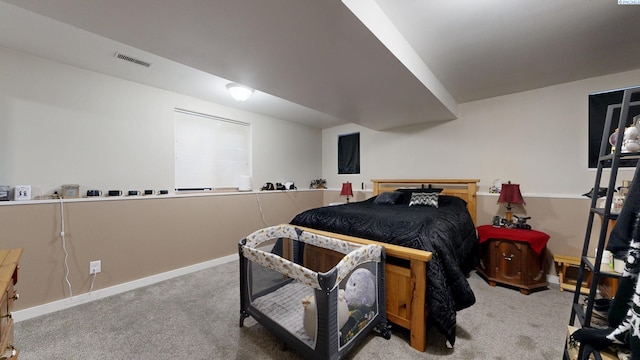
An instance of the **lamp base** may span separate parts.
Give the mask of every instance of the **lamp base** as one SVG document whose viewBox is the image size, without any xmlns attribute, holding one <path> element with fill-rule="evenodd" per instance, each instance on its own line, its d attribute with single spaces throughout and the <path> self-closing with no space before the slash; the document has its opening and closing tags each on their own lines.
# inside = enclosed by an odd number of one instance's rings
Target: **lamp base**
<svg viewBox="0 0 640 360">
<path fill-rule="evenodd" d="M 511 223 L 512 221 L 512 217 L 513 213 L 510 211 L 506 211 L 505 216 L 506 222 Z"/>
</svg>

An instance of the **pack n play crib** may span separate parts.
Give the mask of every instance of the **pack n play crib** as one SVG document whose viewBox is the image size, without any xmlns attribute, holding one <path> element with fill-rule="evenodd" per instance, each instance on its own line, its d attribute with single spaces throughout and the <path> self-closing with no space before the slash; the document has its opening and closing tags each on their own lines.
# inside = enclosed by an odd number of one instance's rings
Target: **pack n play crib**
<svg viewBox="0 0 640 360">
<path fill-rule="evenodd" d="M 340 359 L 356 345 L 373 329 L 386 338 L 390 338 L 386 317 L 384 269 L 385 251 L 382 246 L 356 244 L 300 230 L 289 224 L 260 229 L 239 242 L 241 307 L 240 312 L 240 327 L 244 326 L 244 320 L 250 316 L 267 328 L 306 358 L 313 359 Z"/>
</svg>

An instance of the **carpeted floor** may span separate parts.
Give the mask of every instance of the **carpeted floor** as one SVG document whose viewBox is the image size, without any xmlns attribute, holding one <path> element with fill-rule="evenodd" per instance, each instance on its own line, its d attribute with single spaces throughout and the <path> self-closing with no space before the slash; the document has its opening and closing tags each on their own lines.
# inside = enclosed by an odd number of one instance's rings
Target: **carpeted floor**
<svg viewBox="0 0 640 360">
<path fill-rule="evenodd" d="M 232 262 L 160 283 L 65 310 L 20 322 L 15 325 L 15 343 L 20 349 L 20 360 L 87 359 L 300 359 L 292 350 L 282 351 L 280 341 L 253 319 L 247 319 L 243 328 L 239 327 L 239 279 L 237 262 Z M 475 305 L 458 313 L 457 339 L 454 349 L 447 349 L 442 335 L 433 328 L 428 328 L 427 353 L 419 353 L 409 346 L 407 332 L 394 326 L 392 339 L 387 340 L 372 334 L 348 355 L 349 359 L 561 359 L 572 299 L 572 293 L 559 291 L 555 285 L 527 296 L 516 290 L 503 287 L 491 287 L 474 272 L 469 279 L 478 301 Z"/>
</svg>

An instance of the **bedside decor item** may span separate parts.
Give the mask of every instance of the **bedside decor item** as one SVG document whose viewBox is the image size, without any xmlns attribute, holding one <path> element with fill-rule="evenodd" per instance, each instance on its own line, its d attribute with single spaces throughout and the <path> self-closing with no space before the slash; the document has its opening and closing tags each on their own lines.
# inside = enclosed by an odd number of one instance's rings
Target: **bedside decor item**
<svg viewBox="0 0 640 360">
<path fill-rule="evenodd" d="M 79 185 L 75 184 L 68 184 L 66 185 L 62 185 L 61 190 L 62 195 L 61 193 L 63 199 L 74 198 L 79 198 L 80 196 L 79 189 Z"/>
<path fill-rule="evenodd" d="M 519 229 L 527 230 L 531 230 L 531 226 L 525 222 L 530 219 L 532 218 L 530 217 L 525 217 L 514 215 L 512 216 L 516 218 L 516 227 Z"/>
<path fill-rule="evenodd" d="M 101 190 L 87 190 L 86 196 L 89 197 L 94 197 L 103 195 Z"/>
<path fill-rule="evenodd" d="M 326 189 L 326 179 L 314 179 L 316 180 L 312 180 L 310 186 L 311 189 Z"/>
<path fill-rule="evenodd" d="M 273 183 L 269 182 L 267 182 L 262 186 L 261 191 L 268 191 L 275 190 L 275 187 Z"/>
<path fill-rule="evenodd" d="M 524 200 L 520 191 L 519 184 L 512 184 L 510 180 L 508 183 L 502 184 L 500 195 L 497 203 L 506 203 L 506 208 L 507 210 L 505 215 L 507 224 L 512 222 L 512 204 L 526 204 Z"/>
<path fill-rule="evenodd" d="M 607 196 L 608 189 L 605 187 L 599 187 L 599 190 L 594 195 L 594 188 L 591 188 L 587 193 L 583 194 L 581 195 L 586 197 L 591 198 L 594 196 L 595 196 L 598 198 Z M 612 189 L 614 193 L 617 190 L 613 189 Z"/>
<path fill-rule="evenodd" d="M 239 178 L 239 182 L 238 191 L 251 191 L 252 189 L 252 184 L 251 177 L 246 175 L 241 175 Z"/>
<path fill-rule="evenodd" d="M 498 179 L 494 179 L 489 189 L 489 193 L 499 194 L 501 192 L 501 188 L 502 180 Z"/>
<path fill-rule="evenodd" d="M 0 185 L 0 201 L 9 201 L 10 199 L 10 186 L 6 185 Z"/>
<path fill-rule="evenodd" d="M 348 204 L 349 201 L 349 196 L 353 196 L 352 184 L 349 182 L 347 182 L 342 184 L 342 188 L 341 191 L 340 196 L 346 196 L 346 200 Z"/>
</svg>

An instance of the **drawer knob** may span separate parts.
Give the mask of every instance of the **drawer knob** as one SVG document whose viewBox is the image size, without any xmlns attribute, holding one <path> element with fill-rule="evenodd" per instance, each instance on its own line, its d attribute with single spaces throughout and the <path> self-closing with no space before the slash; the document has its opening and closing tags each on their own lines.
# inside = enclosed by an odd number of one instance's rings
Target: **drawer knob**
<svg viewBox="0 0 640 360">
<path fill-rule="evenodd" d="M 508 261 L 512 261 L 513 257 L 514 257 L 514 254 L 510 254 L 508 257 L 505 253 L 502 253 L 503 258 Z"/>
</svg>

